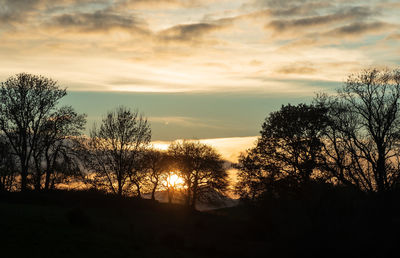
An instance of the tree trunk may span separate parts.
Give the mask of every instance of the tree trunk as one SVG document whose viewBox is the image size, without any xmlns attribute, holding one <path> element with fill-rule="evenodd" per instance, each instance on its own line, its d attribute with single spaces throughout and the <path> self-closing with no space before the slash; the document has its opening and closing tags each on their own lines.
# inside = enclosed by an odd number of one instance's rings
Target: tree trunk
<svg viewBox="0 0 400 258">
<path fill-rule="evenodd" d="M 56 179 L 54 175 L 52 181 L 51 179 L 50 189 L 53 190 L 55 189 L 55 179 Z"/>
<path fill-rule="evenodd" d="M 41 173 L 38 171 L 37 170 L 35 177 L 35 185 L 34 187 L 35 191 L 40 191 L 41 189 Z"/>
<path fill-rule="evenodd" d="M 155 194 L 158 184 L 159 183 L 155 183 L 155 184 L 152 190 L 151 200 L 155 201 Z"/>
<path fill-rule="evenodd" d="M 193 190 L 193 195 L 191 204 L 190 208 L 191 206 L 191 209 L 195 210 L 196 208 L 197 191 L 198 190 L 194 191 Z"/>
<path fill-rule="evenodd" d="M 35 160 L 35 167 L 36 171 L 35 180 L 35 186 L 34 184 L 35 191 L 40 191 L 41 189 L 41 181 L 42 175 L 40 165 L 40 160 L 38 161 L 37 159 L 39 158 L 34 158 Z"/>
<path fill-rule="evenodd" d="M 118 193 L 117 191 L 118 196 L 122 196 L 122 189 L 123 191 L 122 187 L 122 183 L 120 177 L 118 180 Z"/>
<path fill-rule="evenodd" d="M 186 205 L 189 207 L 191 204 L 191 191 L 189 187 L 188 186 L 186 200 Z"/>
<path fill-rule="evenodd" d="M 44 188 L 46 191 L 49 190 L 50 182 L 50 171 L 47 167 L 46 171 L 45 182 L 45 186 Z"/>
<path fill-rule="evenodd" d="M 27 166 L 25 166 L 24 161 L 23 161 L 21 165 L 21 192 L 25 192 L 27 189 Z"/>
<path fill-rule="evenodd" d="M 50 159 L 46 153 L 46 161 L 47 165 L 46 163 L 45 180 L 45 187 L 44 187 L 46 191 L 49 190 L 50 184 L 50 177 L 51 169 L 50 165 L 51 163 Z"/>
<path fill-rule="evenodd" d="M 168 203 L 171 204 L 172 202 L 173 194 L 171 192 L 170 188 L 168 187 L 167 191 L 168 199 Z"/>
<path fill-rule="evenodd" d="M 191 192 L 192 194 L 191 188 L 191 184 L 190 177 L 187 181 L 187 187 L 188 185 L 187 189 L 186 204 L 189 208 L 191 204 Z"/>
<path fill-rule="evenodd" d="M 382 193 L 386 190 L 385 187 L 385 175 L 386 171 L 385 164 L 385 160 L 384 155 L 383 155 L 379 153 L 376 170 L 377 190 L 378 193 Z"/>
<path fill-rule="evenodd" d="M 193 185 L 192 196 L 191 209 L 195 210 L 196 208 L 196 203 L 198 196 L 197 197 L 198 191 L 198 185 L 197 181 L 198 179 L 196 174 L 195 179 L 195 181 Z"/>
<path fill-rule="evenodd" d="M 142 198 L 141 194 L 140 185 L 137 183 L 135 183 L 135 184 L 137 188 L 137 196 L 140 200 Z"/>
</svg>

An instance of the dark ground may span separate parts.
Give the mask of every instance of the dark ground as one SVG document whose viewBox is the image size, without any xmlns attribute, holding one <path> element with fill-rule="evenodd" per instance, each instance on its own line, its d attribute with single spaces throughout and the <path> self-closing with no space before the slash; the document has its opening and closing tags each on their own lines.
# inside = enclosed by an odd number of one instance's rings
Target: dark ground
<svg viewBox="0 0 400 258">
<path fill-rule="evenodd" d="M 281 257 L 363 257 L 387 257 L 400 250 L 400 216 L 397 199 L 389 198 L 381 199 L 349 198 L 345 195 L 326 195 L 316 198 L 298 200 L 272 201 L 260 208 L 243 206 L 207 212 L 190 211 L 179 205 L 172 205 L 129 198 L 122 199 L 95 192 L 73 192 L 57 191 L 45 193 L 8 193 L 0 194 L 0 257 L 66 257 L 70 258 L 85 257 Z"/>
</svg>

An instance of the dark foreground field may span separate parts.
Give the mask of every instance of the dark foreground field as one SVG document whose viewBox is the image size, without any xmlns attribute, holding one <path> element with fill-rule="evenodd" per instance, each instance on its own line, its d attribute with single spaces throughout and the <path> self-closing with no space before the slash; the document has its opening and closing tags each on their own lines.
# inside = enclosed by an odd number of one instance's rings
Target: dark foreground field
<svg viewBox="0 0 400 258">
<path fill-rule="evenodd" d="M 0 257 L 177 257 L 298 257 L 302 255 L 328 257 L 387 257 L 394 252 L 399 253 L 400 217 L 398 211 L 398 202 L 386 199 L 383 204 L 381 200 L 366 201 L 361 198 L 349 201 L 339 196 L 322 198 L 317 201 L 294 200 L 276 203 L 270 202 L 268 208 L 251 208 L 237 207 L 208 212 L 197 212 L 188 210 L 178 205 L 171 205 L 153 202 L 149 200 L 122 199 L 93 192 L 66 192 L 59 191 L 46 193 L 9 193 L 0 195 L 0 229 L 1 235 L 0 248 Z"/>
</svg>

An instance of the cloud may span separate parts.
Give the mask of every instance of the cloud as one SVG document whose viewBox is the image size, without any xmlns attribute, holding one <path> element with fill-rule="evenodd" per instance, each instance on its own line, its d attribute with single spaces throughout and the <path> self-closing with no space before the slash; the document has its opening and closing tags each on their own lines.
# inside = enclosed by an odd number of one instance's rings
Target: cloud
<svg viewBox="0 0 400 258">
<path fill-rule="evenodd" d="M 161 123 L 167 126 L 170 125 L 177 125 L 185 127 L 194 127 L 213 128 L 221 128 L 219 127 L 210 123 L 206 123 L 202 120 L 194 118 L 188 117 L 173 116 L 171 117 L 167 116 L 165 117 L 149 117 L 149 122 L 154 122 Z"/>
<path fill-rule="evenodd" d="M 0 74 L 10 74 L 25 71 L 47 74 L 68 81 L 71 89 L 75 89 L 96 90 L 152 92 L 234 92 L 238 91 L 283 92 L 289 93 L 303 88 L 304 94 L 311 94 L 315 90 L 294 79 L 302 80 L 340 81 L 348 71 L 366 65 L 391 63 L 394 57 L 387 53 L 398 53 L 398 44 L 394 41 L 399 39 L 397 1 L 357 0 L 290 0 L 284 1 L 270 0 L 75 0 L 0 0 L 0 33 L 2 42 L 0 48 Z M 352 62 L 352 65 L 328 67 L 327 63 L 341 64 Z M 290 82 L 275 81 L 283 78 L 291 78 Z M 265 81 L 254 79 L 258 75 L 269 80 Z M 198 122 L 185 119 L 186 125 Z"/>
<path fill-rule="evenodd" d="M 261 7 L 280 8 L 286 8 L 291 7 L 294 5 L 303 4 L 310 1 L 304 0 L 287 0 L 283 1 L 277 0 L 253 0 L 247 5 L 252 5 L 257 7 Z"/>
<path fill-rule="evenodd" d="M 262 66 L 263 64 L 263 62 L 259 60 L 254 59 L 248 63 L 250 64 L 249 65 L 258 67 L 256 66 Z"/>
<path fill-rule="evenodd" d="M 189 0 L 123 0 L 116 3 L 115 8 L 120 10 L 123 9 L 127 8 L 138 9 L 167 9 L 172 8 L 170 9 L 183 8 L 189 8 L 198 6 L 206 4 L 211 1 Z"/>
<path fill-rule="evenodd" d="M 72 7 L 81 6 L 88 3 L 93 3 L 97 5 L 108 3 L 106 0 L 0 0 L 0 20 L 4 23 L 18 23 L 27 22 L 29 18 L 33 18 L 37 19 L 41 18 L 45 14 L 41 12 L 46 12 L 50 11 L 55 10 L 62 7 Z"/>
<path fill-rule="evenodd" d="M 238 137 L 224 138 L 202 139 L 198 140 L 202 143 L 207 144 L 213 147 L 221 154 L 222 158 L 230 162 L 234 163 L 238 162 L 238 158 L 240 154 L 250 148 L 254 147 L 258 137 L 256 136 L 250 136 L 248 137 Z M 169 144 L 173 141 L 155 141 L 151 143 L 155 148 L 164 150 L 168 149 Z"/>
<path fill-rule="evenodd" d="M 297 64 L 292 64 L 284 66 L 279 68 L 276 72 L 280 74 L 313 74 L 318 71 L 310 64 L 299 64 L 295 63 Z"/>
<path fill-rule="evenodd" d="M 199 141 L 210 145 L 217 149 L 224 159 L 234 163 L 238 162 L 239 155 L 243 152 L 250 148 L 254 147 L 258 137 L 254 136 L 248 137 L 239 137 L 225 138 L 207 139 L 203 139 Z"/>
<path fill-rule="evenodd" d="M 386 39 L 387 40 L 400 40 L 400 33 L 393 33 L 389 35 L 388 35 Z"/>
<path fill-rule="evenodd" d="M 395 0 L 395 2 L 381 1 L 378 2 L 377 7 L 382 8 L 388 9 L 386 8 L 395 9 L 400 9 L 400 2 L 399 2 Z"/>
<path fill-rule="evenodd" d="M 168 81 L 168 78 L 159 78 L 155 75 L 150 79 L 148 75 L 141 75 L 142 78 L 133 77 L 131 78 L 121 78 L 115 79 L 108 81 L 108 85 L 115 91 L 134 91 L 138 92 L 142 91 L 147 92 L 183 92 L 187 91 L 187 84 L 175 81 L 173 82 Z"/>
<path fill-rule="evenodd" d="M 371 33 L 379 32 L 383 32 L 392 27 L 393 26 L 389 24 L 384 22 L 373 22 L 369 23 L 361 22 L 357 22 L 337 28 L 336 28 L 324 34 L 333 37 L 355 37 Z"/>
<path fill-rule="evenodd" d="M 163 43 L 181 43 L 196 44 L 208 42 L 209 43 L 216 43 L 219 41 L 214 38 L 210 36 L 210 34 L 220 32 L 233 26 L 234 22 L 243 18 L 242 14 L 234 17 L 221 18 L 213 20 L 208 20 L 195 23 L 182 24 L 176 25 L 158 32 L 156 35 L 157 36 L 157 40 Z M 207 35 L 208 39 L 204 40 Z"/>
<path fill-rule="evenodd" d="M 40 0 L 0 0 L 0 22 L 5 23 L 21 22 L 26 20 L 28 16 L 28 13 L 30 13 L 38 7 L 41 2 Z"/>
<path fill-rule="evenodd" d="M 105 11 L 97 11 L 93 13 L 83 13 L 65 14 L 54 17 L 48 24 L 51 28 L 71 29 L 75 31 L 84 32 L 105 32 L 109 31 L 113 29 L 122 29 L 128 31 L 142 32 L 143 34 L 145 30 L 141 28 L 143 26 L 143 22 L 131 15 L 123 15 L 112 13 Z"/>
<path fill-rule="evenodd" d="M 382 3 L 387 1 L 371 0 L 332 0 L 283 0 L 252 0 L 248 3 L 244 5 L 260 8 L 280 9 L 304 6 L 311 5 L 324 7 L 322 6 L 351 6 L 363 4 L 368 4 L 370 5 L 375 3 L 379 5 Z"/>
<path fill-rule="evenodd" d="M 274 1 L 256 0 L 249 3 L 245 3 L 242 7 L 244 9 L 250 9 L 250 10 L 254 9 L 258 10 L 263 9 L 273 16 L 298 16 L 317 15 L 320 10 L 329 7 L 333 7 L 333 4 L 329 1 L 302 1 L 298 0 L 292 1 L 288 0 L 282 1 Z"/>
<path fill-rule="evenodd" d="M 221 24 L 203 23 L 196 23 L 192 24 L 179 25 L 175 26 L 162 31 L 158 34 L 158 38 L 163 41 L 168 42 L 198 42 L 206 35 L 221 29 L 226 26 Z"/>
<path fill-rule="evenodd" d="M 266 27 L 267 29 L 271 29 L 277 33 L 280 33 L 286 31 L 297 31 L 306 29 L 311 28 L 344 22 L 350 20 L 354 20 L 365 19 L 371 16 L 376 14 L 376 12 L 367 7 L 353 7 L 346 10 L 342 10 L 335 13 L 331 14 L 294 19 L 286 20 L 288 19 L 282 19 L 274 20 L 267 24 Z"/>
<path fill-rule="evenodd" d="M 329 3 L 311 3 L 307 4 L 285 8 L 274 9 L 270 11 L 271 14 L 275 16 L 295 16 L 310 15 L 314 15 L 318 14 L 318 9 L 331 6 Z"/>
</svg>

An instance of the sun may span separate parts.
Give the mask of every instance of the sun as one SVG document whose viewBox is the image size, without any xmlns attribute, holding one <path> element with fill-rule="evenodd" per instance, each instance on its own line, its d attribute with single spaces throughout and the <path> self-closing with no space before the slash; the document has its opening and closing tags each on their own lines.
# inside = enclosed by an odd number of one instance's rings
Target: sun
<svg viewBox="0 0 400 258">
<path fill-rule="evenodd" d="M 172 173 L 167 177 L 166 181 L 166 185 L 173 188 L 183 188 L 184 186 L 184 182 L 183 178 L 179 176 L 176 173 Z"/>
</svg>

